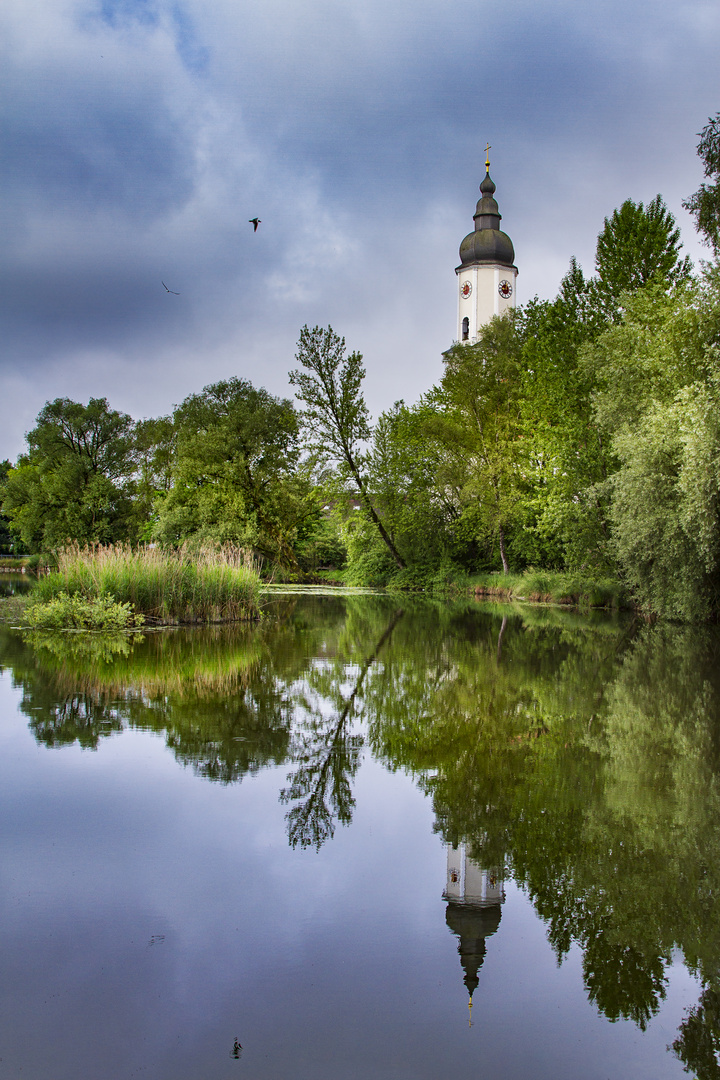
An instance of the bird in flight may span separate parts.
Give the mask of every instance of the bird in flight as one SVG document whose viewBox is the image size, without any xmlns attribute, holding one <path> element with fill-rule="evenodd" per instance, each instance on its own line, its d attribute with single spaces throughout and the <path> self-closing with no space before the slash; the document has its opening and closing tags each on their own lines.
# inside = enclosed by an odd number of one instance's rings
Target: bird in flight
<svg viewBox="0 0 720 1080">
<path fill-rule="evenodd" d="M 180 295 L 179 292 L 175 292 L 174 290 L 170 290 L 167 286 L 163 280 L 162 283 L 168 293 L 175 295 Z"/>
<path fill-rule="evenodd" d="M 252 219 L 249 219 L 249 223 L 253 224 L 254 228 L 254 232 L 256 232 L 261 221 L 259 218 L 256 217 Z"/>
</svg>

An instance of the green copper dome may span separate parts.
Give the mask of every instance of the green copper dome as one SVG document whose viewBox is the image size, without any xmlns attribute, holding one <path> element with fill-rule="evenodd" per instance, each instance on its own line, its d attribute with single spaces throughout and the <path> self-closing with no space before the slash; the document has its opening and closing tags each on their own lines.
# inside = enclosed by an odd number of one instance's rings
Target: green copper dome
<svg viewBox="0 0 720 1080">
<path fill-rule="evenodd" d="M 500 230 L 499 225 L 501 218 L 494 195 L 496 187 L 488 172 L 480 186 L 481 197 L 477 204 L 474 219 L 476 229 L 463 239 L 459 251 L 461 263 L 459 269 L 466 266 L 485 263 L 493 263 L 514 267 L 514 247 L 508 235 Z"/>
</svg>

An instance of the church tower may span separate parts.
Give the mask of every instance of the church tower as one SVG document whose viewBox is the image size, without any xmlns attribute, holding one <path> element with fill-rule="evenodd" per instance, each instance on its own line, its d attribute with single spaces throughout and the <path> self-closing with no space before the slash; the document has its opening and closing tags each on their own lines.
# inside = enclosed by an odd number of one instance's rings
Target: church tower
<svg viewBox="0 0 720 1080">
<path fill-rule="evenodd" d="M 517 268 L 514 264 L 514 248 L 509 236 L 498 228 L 501 218 L 494 195 L 496 187 L 489 174 L 489 145 L 487 146 L 486 175 L 480 186 L 481 197 L 477 204 L 474 219 L 476 229 L 463 239 L 459 251 L 461 263 L 456 269 L 458 280 L 458 322 L 457 341 L 471 344 L 477 341 L 480 329 L 494 316 L 515 308 Z"/>
</svg>

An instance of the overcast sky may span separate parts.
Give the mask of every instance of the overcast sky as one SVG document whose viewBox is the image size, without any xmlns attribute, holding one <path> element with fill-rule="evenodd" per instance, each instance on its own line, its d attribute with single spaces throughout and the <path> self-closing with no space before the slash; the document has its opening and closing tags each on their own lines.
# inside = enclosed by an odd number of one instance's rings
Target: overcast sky
<svg viewBox="0 0 720 1080">
<path fill-rule="evenodd" d="M 455 337 L 458 246 L 472 222 L 488 139 L 497 198 L 517 255 L 519 301 L 553 296 L 573 254 L 590 273 L 602 220 L 626 198 L 647 201 L 660 191 L 681 226 L 685 249 L 694 260 L 707 256 L 681 203 L 703 180 L 696 133 L 720 108 L 720 6 L 716 0 L 509 0 L 496 4 L 474 0 L 84 0 L 3 0 L 0 15 L 2 422 L 0 457 L 15 457 L 46 399 L 104 397 L 136 418 L 162 414 L 203 385 L 234 374 L 285 396 L 300 327 L 329 324 L 366 358 L 368 401 L 375 415 L 401 397 L 412 403 L 441 376 L 441 353 Z"/>
</svg>

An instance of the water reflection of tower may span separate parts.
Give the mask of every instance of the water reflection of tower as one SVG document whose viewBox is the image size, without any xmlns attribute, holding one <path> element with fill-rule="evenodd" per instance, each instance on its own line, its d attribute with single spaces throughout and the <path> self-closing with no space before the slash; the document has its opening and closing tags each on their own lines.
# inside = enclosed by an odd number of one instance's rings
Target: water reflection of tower
<svg viewBox="0 0 720 1080">
<path fill-rule="evenodd" d="M 455 846 L 447 845 L 447 881 L 443 899 L 447 900 L 446 921 L 449 928 L 459 939 L 458 950 L 464 974 L 464 982 L 469 994 L 470 1024 L 473 994 L 479 982 L 478 972 L 484 960 L 486 949 L 485 939 L 497 930 L 501 917 L 501 906 L 505 898 L 503 879 L 500 870 L 483 870 L 468 857 L 465 843 Z"/>
</svg>

